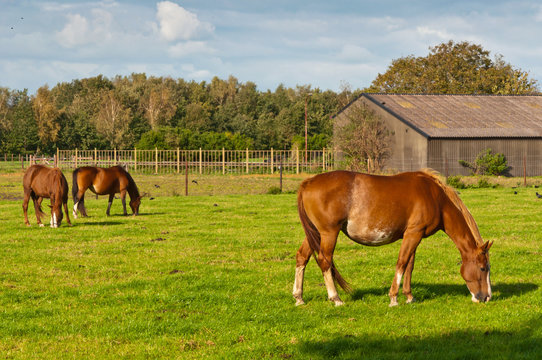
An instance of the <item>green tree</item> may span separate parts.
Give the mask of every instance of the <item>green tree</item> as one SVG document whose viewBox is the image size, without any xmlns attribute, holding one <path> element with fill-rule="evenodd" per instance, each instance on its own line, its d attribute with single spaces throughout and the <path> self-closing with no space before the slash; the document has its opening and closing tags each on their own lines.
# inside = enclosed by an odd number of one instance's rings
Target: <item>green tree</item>
<svg viewBox="0 0 542 360">
<path fill-rule="evenodd" d="M 490 52 L 483 49 L 481 45 L 472 44 L 466 41 L 457 43 L 450 41 L 430 48 L 430 53 L 424 57 L 415 57 L 411 55 L 394 60 L 384 74 L 378 74 L 377 78 L 373 81 L 368 91 L 372 92 L 395 93 L 424 93 L 447 94 L 527 94 L 538 92 L 537 81 L 529 78 L 529 74 L 505 62 L 501 55 L 497 55 L 493 61 L 490 57 Z"/>
<path fill-rule="evenodd" d="M 46 84 L 45 86 L 39 88 L 32 101 L 32 105 L 34 113 L 34 118 L 36 122 L 38 130 L 38 136 L 42 146 L 42 150 L 50 152 L 53 148 L 58 139 L 58 135 L 60 128 L 59 118 L 61 113 L 55 106 L 51 92 Z"/>
<path fill-rule="evenodd" d="M 391 154 L 391 149 L 389 145 L 390 139 L 390 132 L 377 114 L 376 114 L 364 104 L 360 103 L 354 103 L 340 115 L 346 117 L 345 125 L 337 130 L 335 141 L 335 146 L 345 154 L 346 158 L 346 166 L 350 169 L 356 171 L 361 171 L 376 172 L 380 171 Z"/>
<path fill-rule="evenodd" d="M 126 144 L 124 140 L 131 118 L 131 113 L 130 109 L 124 106 L 117 97 L 113 89 L 102 93 L 101 108 L 94 121 L 98 132 L 107 140 L 111 147 L 122 149 L 126 147 Z"/>
</svg>

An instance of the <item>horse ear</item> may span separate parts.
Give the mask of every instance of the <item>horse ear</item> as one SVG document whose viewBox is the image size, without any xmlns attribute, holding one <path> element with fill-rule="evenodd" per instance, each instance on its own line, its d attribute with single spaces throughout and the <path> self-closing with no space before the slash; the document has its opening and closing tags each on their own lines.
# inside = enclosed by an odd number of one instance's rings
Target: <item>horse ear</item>
<svg viewBox="0 0 542 360">
<path fill-rule="evenodd" d="M 481 248 L 481 249 L 483 253 L 487 253 L 493 244 L 493 241 L 488 241 L 482 245 Z"/>
</svg>

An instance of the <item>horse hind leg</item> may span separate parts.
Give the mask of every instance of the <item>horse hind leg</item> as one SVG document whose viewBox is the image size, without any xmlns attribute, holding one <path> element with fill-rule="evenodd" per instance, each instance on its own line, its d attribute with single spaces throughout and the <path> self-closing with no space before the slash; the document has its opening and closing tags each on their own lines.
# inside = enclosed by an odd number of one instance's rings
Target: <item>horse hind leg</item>
<svg viewBox="0 0 542 360">
<path fill-rule="evenodd" d="M 41 221 L 41 217 L 45 215 L 42 210 L 41 208 L 41 204 L 43 200 L 43 198 L 41 197 L 39 197 L 32 193 L 31 196 L 34 204 L 35 212 L 37 220 L 37 224 L 41 227 L 45 226 L 43 225 Z"/>
<path fill-rule="evenodd" d="M 69 216 L 68 208 L 67 205 L 67 201 L 65 202 L 63 202 L 64 211 L 66 215 L 66 220 L 68 225 L 71 226 L 72 226 Z"/>
<path fill-rule="evenodd" d="M 23 206 L 24 221 L 26 226 L 30 226 L 30 222 L 29 224 L 27 209 L 28 211 L 28 203 L 30 199 L 30 192 L 25 191 L 24 196 L 23 203 L 22 208 Z"/>
<path fill-rule="evenodd" d="M 114 197 L 114 193 L 113 193 L 109 195 L 108 206 L 106 211 L 106 215 L 109 216 L 110 216 L 110 208 L 111 208 Z"/>
<path fill-rule="evenodd" d="M 340 306 L 344 304 L 339 296 L 335 285 L 335 281 L 337 273 L 333 263 L 333 254 L 337 240 L 338 232 L 332 233 L 321 233 L 321 238 L 320 251 L 318 255 L 318 263 L 322 271 L 326 288 L 328 293 L 328 299 L 333 302 L 336 306 Z"/>
<path fill-rule="evenodd" d="M 303 288 L 304 274 L 306 265 L 310 259 L 310 256 L 314 253 L 310 246 L 306 237 L 296 254 L 296 262 L 295 279 L 292 292 L 293 296 L 296 300 L 296 306 L 306 304 L 303 300 Z"/>
</svg>

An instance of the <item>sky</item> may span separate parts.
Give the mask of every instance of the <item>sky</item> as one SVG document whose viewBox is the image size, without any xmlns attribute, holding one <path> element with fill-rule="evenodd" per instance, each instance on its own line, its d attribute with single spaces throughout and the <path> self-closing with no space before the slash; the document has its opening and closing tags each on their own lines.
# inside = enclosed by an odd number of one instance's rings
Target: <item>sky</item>
<svg viewBox="0 0 542 360">
<path fill-rule="evenodd" d="M 281 84 L 287 87 L 310 85 L 313 89 L 340 91 L 346 83 L 353 89 L 365 88 L 396 59 L 410 55 L 427 56 L 430 47 L 452 40 L 456 42 L 466 41 L 480 45 L 493 57 L 499 54 L 514 67 L 527 72 L 542 85 L 542 3 L 538 0 L 501 1 L 463 0 L 374 0 L 370 1 L 338 0 L 232 0 L 210 1 L 203 0 L 133 1 L 117 0 L 79 1 L 0 0 L 0 87 L 20 90 L 27 89 L 32 94 L 44 84 L 53 87 L 58 83 L 100 75 L 110 78 L 137 73 L 199 81 L 209 81 L 215 76 L 226 80 L 231 74 L 241 82 L 254 82 L 260 91 L 274 90 Z"/>
</svg>

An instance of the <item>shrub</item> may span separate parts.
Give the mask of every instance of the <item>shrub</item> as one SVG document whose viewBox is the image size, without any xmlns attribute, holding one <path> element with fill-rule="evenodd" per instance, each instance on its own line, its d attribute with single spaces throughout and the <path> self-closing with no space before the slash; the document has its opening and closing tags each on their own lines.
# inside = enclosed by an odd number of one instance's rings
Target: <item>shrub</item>
<svg viewBox="0 0 542 360">
<path fill-rule="evenodd" d="M 459 163 L 463 166 L 469 168 L 474 174 L 479 175 L 501 175 L 507 172 L 509 168 L 504 154 L 499 153 L 493 154 L 491 149 L 486 149 L 478 154 L 473 164 L 463 160 L 459 160 Z"/>
<path fill-rule="evenodd" d="M 273 186 L 268 189 L 267 194 L 281 194 L 282 192 L 280 188 L 281 187 Z"/>
<path fill-rule="evenodd" d="M 451 176 L 447 177 L 446 182 L 446 183 L 454 188 L 459 189 L 465 189 L 467 186 L 462 182 L 461 181 L 461 177 L 458 175 L 454 176 Z"/>
</svg>

